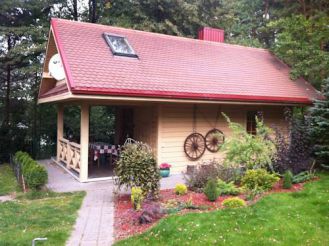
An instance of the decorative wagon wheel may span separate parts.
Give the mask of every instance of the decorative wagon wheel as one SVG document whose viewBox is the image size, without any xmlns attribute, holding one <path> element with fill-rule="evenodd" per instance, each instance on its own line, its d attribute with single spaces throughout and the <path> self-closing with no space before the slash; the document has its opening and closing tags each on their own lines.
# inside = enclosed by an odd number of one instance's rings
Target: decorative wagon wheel
<svg viewBox="0 0 329 246">
<path fill-rule="evenodd" d="M 193 161 L 197 160 L 204 154 L 206 147 L 206 145 L 204 137 L 199 133 L 191 133 L 186 139 L 184 143 L 184 151 L 188 158 Z"/>
<path fill-rule="evenodd" d="M 219 130 L 215 128 L 209 131 L 208 132 L 205 137 L 206 147 L 210 152 L 214 153 L 218 152 L 221 146 L 224 142 L 225 141 L 225 137 L 222 131 Z"/>
</svg>

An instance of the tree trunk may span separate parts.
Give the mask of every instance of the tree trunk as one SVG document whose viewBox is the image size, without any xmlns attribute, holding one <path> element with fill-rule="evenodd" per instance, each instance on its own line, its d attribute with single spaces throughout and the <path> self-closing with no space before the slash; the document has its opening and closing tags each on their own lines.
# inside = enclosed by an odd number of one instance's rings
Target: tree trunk
<svg viewBox="0 0 329 246">
<path fill-rule="evenodd" d="M 299 2 L 301 6 L 302 12 L 305 17 L 307 17 L 307 11 L 306 4 L 305 0 L 299 0 Z"/>
<path fill-rule="evenodd" d="M 6 69 L 5 93 L 4 104 L 4 116 L 3 121 L 0 128 L 0 161 L 8 161 L 9 159 L 9 155 L 12 149 L 11 146 L 11 135 L 10 126 L 11 104 L 11 100 L 10 98 L 11 94 L 12 66 L 8 63 L 5 65 Z M 12 47 L 12 42 L 10 33 L 6 36 L 7 46 L 7 52 L 8 54 Z"/>
<path fill-rule="evenodd" d="M 33 109 L 32 130 L 32 157 L 35 158 L 37 157 L 39 146 L 40 138 L 39 140 L 39 135 L 37 129 L 38 107 L 37 109 L 38 92 L 37 88 L 34 92 Z M 35 87 L 38 88 L 38 83 L 39 79 L 38 72 L 35 72 Z"/>
<path fill-rule="evenodd" d="M 94 23 L 98 22 L 97 21 L 96 10 L 96 0 L 89 0 L 89 22 Z"/>
<path fill-rule="evenodd" d="M 78 19 L 78 11 L 77 4 L 77 0 L 73 0 L 73 18 L 76 22 Z"/>
<path fill-rule="evenodd" d="M 10 119 L 10 107 L 11 101 L 10 103 L 11 85 L 11 65 L 7 64 L 6 67 L 6 84 L 5 103 L 5 110 L 4 114 L 3 127 L 9 127 Z M 7 47 L 8 53 L 11 49 L 12 47 L 11 38 L 9 34 L 7 37 L 7 43 L 8 49 Z"/>
</svg>

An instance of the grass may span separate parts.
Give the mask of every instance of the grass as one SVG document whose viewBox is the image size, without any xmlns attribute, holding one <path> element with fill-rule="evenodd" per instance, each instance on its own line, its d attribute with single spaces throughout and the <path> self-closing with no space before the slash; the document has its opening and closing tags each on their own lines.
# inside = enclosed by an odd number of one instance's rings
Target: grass
<svg viewBox="0 0 329 246">
<path fill-rule="evenodd" d="M 265 197 L 255 204 L 246 208 L 220 210 L 206 213 L 192 213 L 181 216 L 173 215 L 160 221 L 158 225 L 143 234 L 118 242 L 116 245 L 288 245 L 329 245 L 329 174 L 320 174 L 320 180 L 306 184 L 303 191 L 296 193 L 279 193 L 270 195 Z"/>
<path fill-rule="evenodd" d="M 57 193 L 49 191 L 32 191 L 24 194 L 20 192 L 17 195 L 16 200 L 0 203 L 0 246 L 25 245 L 31 245 L 32 240 L 37 237 L 47 237 L 49 241 L 36 243 L 39 245 L 64 245 L 70 234 L 77 217 L 77 210 L 80 208 L 85 192 L 66 193 Z M 12 172 L 6 166 L 1 166 L 0 179 L 1 192 L 4 194 L 10 193 L 18 189 Z M 2 187 L 3 184 L 6 188 Z"/>
<path fill-rule="evenodd" d="M 0 203 L 0 245 L 30 245 L 33 238 L 40 237 L 47 237 L 49 241 L 40 243 L 40 245 L 64 245 L 71 232 L 77 216 L 77 210 L 80 208 L 82 200 L 85 194 L 84 192 L 78 192 L 76 193 L 52 193 L 49 196 L 45 195 L 33 197 L 33 200 L 28 199 L 29 195 L 25 195 L 14 201 Z"/>
<path fill-rule="evenodd" d="M 10 164 L 2 164 L 4 165 L 0 165 L 0 196 L 5 195 L 7 195 L 14 192 L 19 191 L 19 187 L 18 187 L 12 168 L 8 165 Z"/>
</svg>

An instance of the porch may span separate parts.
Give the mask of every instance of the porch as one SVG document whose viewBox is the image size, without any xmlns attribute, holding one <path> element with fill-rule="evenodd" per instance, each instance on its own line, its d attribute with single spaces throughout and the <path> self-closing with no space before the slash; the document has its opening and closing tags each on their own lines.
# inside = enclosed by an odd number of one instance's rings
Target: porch
<svg viewBox="0 0 329 246">
<path fill-rule="evenodd" d="M 121 149 L 126 140 L 132 138 L 147 143 L 153 148 L 156 141 L 153 129 L 155 121 L 156 105 L 150 104 L 138 104 L 119 103 L 113 104 L 109 102 L 91 102 L 70 102 L 57 105 L 57 154 L 54 160 L 56 163 L 68 172 L 76 179 L 81 182 L 97 181 L 113 179 L 115 164 L 119 157 Z M 70 127 L 64 118 L 75 115 L 74 119 L 69 119 Z M 108 113 L 100 114 L 100 106 L 104 108 L 104 111 Z M 65 109 L 75 107 L 75 110 L 68 111 Z"/>
</svg>

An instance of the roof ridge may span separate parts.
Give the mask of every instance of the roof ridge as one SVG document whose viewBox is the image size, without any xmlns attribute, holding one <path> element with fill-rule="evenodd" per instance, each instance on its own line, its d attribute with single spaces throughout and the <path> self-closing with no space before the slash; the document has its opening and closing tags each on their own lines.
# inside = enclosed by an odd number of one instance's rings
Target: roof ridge
<svg viewBox="0 0 329 246">
<path fill-rule="evenodd" d="M 97 26 L 100 28 L 108 27 L 122 30 L 124 31 L 141 33 L 147 35 L 156 36 L 160 36 L 166 38 L 184 41 L 195 42 L 195 43 L 211 45 L 218 46 L 224 46 L 237 48 L 244 49 L 248 49 L 260 52 L 270 52 L 270 50 L 263 48 L 259 48 L 240 45 L 227 43 L 220 42 L 216 42 L 185 37 L 166 34 L 146 31 L 128 28 L 121 27 L 117 26 L 113 26 L 96 23 L 92 23 L 77 21 L 65 19 L 57 18 L 51 18 L 51 21 L 59 22 L 67 22 L 75 24 L 88 26 L 92 25 Z"/>
</svg>

